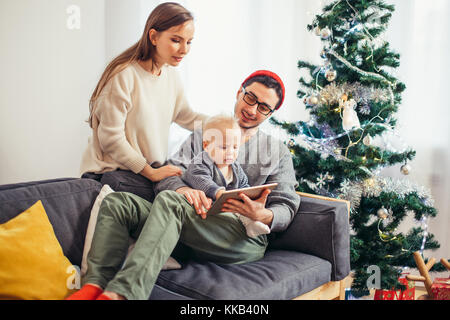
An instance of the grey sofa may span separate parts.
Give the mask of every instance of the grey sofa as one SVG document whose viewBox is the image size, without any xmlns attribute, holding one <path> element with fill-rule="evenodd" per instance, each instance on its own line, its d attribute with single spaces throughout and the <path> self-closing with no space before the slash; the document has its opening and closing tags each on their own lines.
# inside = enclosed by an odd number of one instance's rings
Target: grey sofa
<svg viewBox="0 0 450 320">
<path fill-rule="evenodd" d="M 302 197 L 299 210 L 289 228 L 284 232 L 270 235 L 270 245 L 265 257 L 259 261 L 241 265 L 222 265 L 211 263 L 203 263 L 192 261 L 187 254 L 180 261 L 183 269 L 162 271 L 149 298 L 153 300 L 204 299 L 224 300 L 293 299 L 322 286 L 344 279 L 350 273 L 348 208 L 345 203 L 306 197 Z M 151 188 L 146 181 L 127 181 L 127 174 L 113 176 L 103 175 L 101 182 L 90 179 L 69 178 L 4 185 L 0 186 L 0 225 L 13 218 L 39 200 L 42 202 L 66 257 L 75 265 L 81 266 L 83 246 L 92 206 L 104 182 L 108 183 L 114 190 L 127 191 L 139 194 L 151 201 L 154 195 Z M 184 251 L 184 247 L 176 247 L 179 252 Z"/>
</svg>

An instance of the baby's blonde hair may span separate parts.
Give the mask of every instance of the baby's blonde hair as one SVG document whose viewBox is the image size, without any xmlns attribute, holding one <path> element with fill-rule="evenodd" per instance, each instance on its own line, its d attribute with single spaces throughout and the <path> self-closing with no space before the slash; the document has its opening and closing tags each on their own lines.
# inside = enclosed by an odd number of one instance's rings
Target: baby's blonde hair
<svg viewBox="0 0 450 320">
<path fill-rule="evenodd" d="M 226 136 L 226 131 L 229 130 L 236 130 L 236 129 L 240 130 L 239 124 L 236 118 L 232 116 L 224 114 L 220 114 L 209 118 L 206 120 L 203 126 L 203 141 L 207 141 L 212 142 L 219 134 L 222 138 Z"/>
</svg>

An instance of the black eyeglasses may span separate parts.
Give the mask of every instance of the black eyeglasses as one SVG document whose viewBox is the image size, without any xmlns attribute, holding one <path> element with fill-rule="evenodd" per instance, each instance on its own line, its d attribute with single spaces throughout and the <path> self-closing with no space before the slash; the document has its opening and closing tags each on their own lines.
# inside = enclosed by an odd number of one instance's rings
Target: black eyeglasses
<svg viewBox="0 0 450 320">
<path fill-rule="evenodd" d="M 275 111 L 269 107 L 266 103 L 262 103 L 258 101 L 256 96 L 251 93 L 247 92 L 244 87 L 242 87 L 244 94 L 243 99 L 248 105 L 253 106 L 256 104 L 258 105 L 257 108 L 258 112 L 266 116 Z"/>
</svg>

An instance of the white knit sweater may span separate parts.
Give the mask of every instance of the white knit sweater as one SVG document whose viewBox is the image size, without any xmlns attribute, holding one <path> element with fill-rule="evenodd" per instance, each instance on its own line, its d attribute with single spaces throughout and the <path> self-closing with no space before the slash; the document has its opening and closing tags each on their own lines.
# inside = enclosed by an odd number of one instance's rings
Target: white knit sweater
<svg viewBox="0 0 450 320">
<path fill-rule="evenodd" d="M 173 67 L 167 66 L 163 67 L 159 76 L 153 75 L 134 62 L 112 78 L 106 85 L 95 103 L 92 121 L 93 129 L 93 135 L 89 138 L 87 148 L 83 154 L 80 171 L 81 175 L 86 172 L 102 173 L 119 169 L 130 170 L 136 173 L 141 172 L 147 163 L 155 167 L 162 165 L 167 160 L 169 128 L 173 121 L 184 128 L 192 131 L 194 127 L 194 121 L 206 120 L 207 116 L 194 112 L 188 105 L 178 73 Z"/>
</svg>

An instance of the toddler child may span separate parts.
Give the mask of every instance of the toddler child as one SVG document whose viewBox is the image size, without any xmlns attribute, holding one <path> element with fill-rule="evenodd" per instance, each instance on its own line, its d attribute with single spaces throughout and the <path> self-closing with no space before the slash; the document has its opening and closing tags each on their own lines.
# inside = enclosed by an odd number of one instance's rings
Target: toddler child
<svg viewBox="0 0 450 320">
<path fill-rule="evenodd" d="M 235 117 L 220 115 L 209 118 L 204 125 L 202 137 L 203 141 L 203 151 L 194 157 L 182 177 L 182 180 L 192 188 L 203 191 L 206 195 L 213 200 L 218 199 L 225 190 L 250 187 L 247 176 L 237 161 L 241 139 L 241 129 Z M 245 226 L 248 237 L 256 237 L 261 234 L 266 234 L 270 233 L 270 228 L 265 224 L 259 221 L 255 221 L 236 212 L 235 214 Z"/>
</svg>

